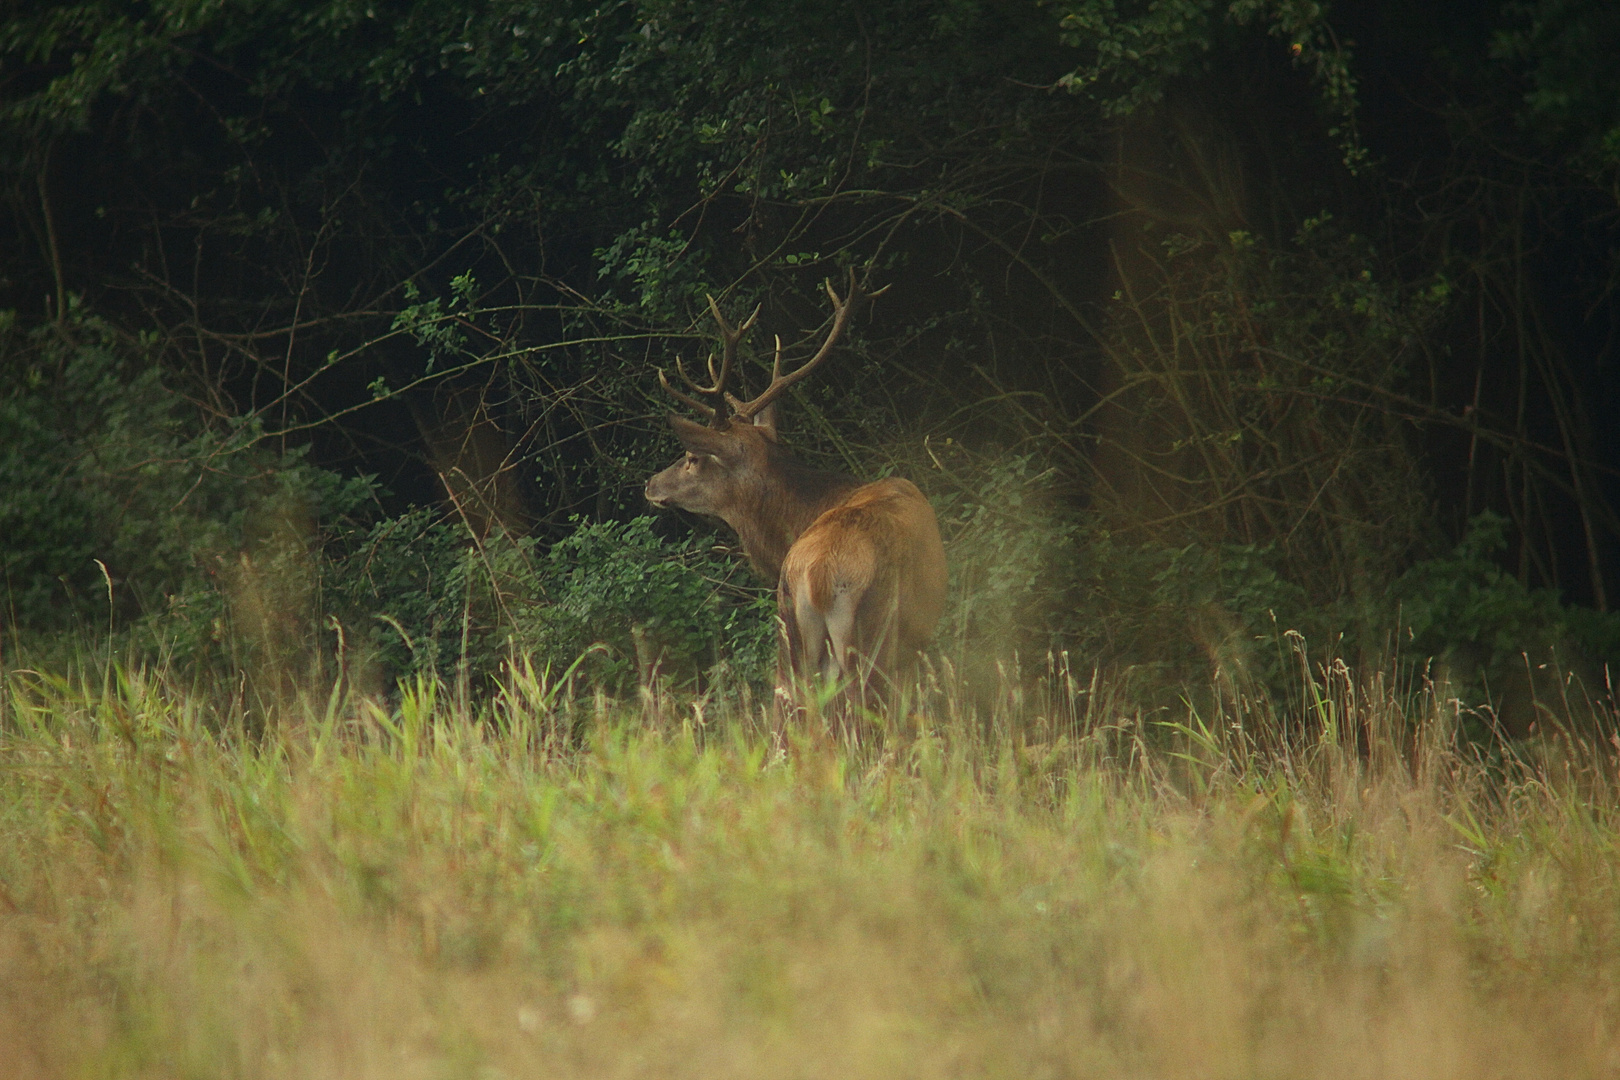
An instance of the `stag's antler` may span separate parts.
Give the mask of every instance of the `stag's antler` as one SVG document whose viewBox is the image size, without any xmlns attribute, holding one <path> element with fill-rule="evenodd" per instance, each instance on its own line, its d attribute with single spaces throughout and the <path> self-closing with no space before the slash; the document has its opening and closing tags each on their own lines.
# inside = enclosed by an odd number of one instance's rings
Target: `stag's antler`
<svg viewBox="0 0 1620 1080">
<path fill-rule="evenodd" d="M 725 394 L 725 400 L 730 404 L 733 414 L 744 419 L 751 419 L 778 398 L 791 386 L 804 378 L 827 358 L 847 322 L 858 294 L 855 272 L 852 267 L 849 273 L 848 294 L 841 299 L 828 281 L 824 281 L 824 288 L 833 305 L 833 323 L 828 335 L 815 355 L 786 376 L 782 374 L 782 349 L 779 335 L 776 340 L 771 384 L 759 395 L 745 403 L 729 393 Z"/>
<path fill-rule="evenodd" d="M 712 385 L 702 386 L 687 373 L 680 357 L 675 360 L 676 370 L 684 383 L 697 394 L 730 398 L 724 390 L 734 364 L 736 348 L 758 319 L 762 305 L 756 307 L 751 315 L 740 326 L 733 328 L 723 317 L 713 296 L 707 294 L 709 309 L 720 330 L 722 353 L 720 368 L 716 371 L 714 353 L 709 354 L 707 366 Z M 673 396 L 706 417 L 714 428 L 720 428 L 727 417 L 717 408 L 674 388 L 670 383 L 664 370 L 659 370 L 660 385 Z"/>
<path fill-rule="evenodd" d="M 707 297 L 711 314 L 719 326 L 722 345 L 720 365 L 717 372 L 713 352 L 709 355 L 707 367 L 711 385 L 703 386 L 688 374 L 679 358 L 675 362 L 676 372 L 694 394 L 718 398 L 730 408 L 728 412 L 675 388 L 664 370 L 659 370 L 659 382 L 665 391 L 706 418 L 712 427 L 720 429 L 732 415 L 749 421 L 778 398 L 790 387 L 807 376 L 826 359 L 845 327 L 859 293 L 855 270 L 850 268 L 847 295 L 841 299 L 828 281 L 824 281 L 824 288 L 833 305 L 832 327 L 815 355 L 787 375 L 782 374 L 782 345 L 779 335 L 776 339 L 771 383 L 759 396 L 743 402 L 725 389 L 734 365 L 737 345 L 754 325 L 760 313 L 758 305 L 744 323 L 734 329 L 725 319 L 712 295 Z M 875 297 L 887 291 L 886 287 L 867 295 Z"/>
<path fill-rule="evenodd" d="M 660 369 L 658 373 L 658 377 L 661 387 L 673 397 L 687 406 L 701 414 L 713 424 L 718 427 L 717 417 L 718 413 L 717 409 L 690 396 L 672 386 L 668 380 L 666 370 Z"/>
</svg>

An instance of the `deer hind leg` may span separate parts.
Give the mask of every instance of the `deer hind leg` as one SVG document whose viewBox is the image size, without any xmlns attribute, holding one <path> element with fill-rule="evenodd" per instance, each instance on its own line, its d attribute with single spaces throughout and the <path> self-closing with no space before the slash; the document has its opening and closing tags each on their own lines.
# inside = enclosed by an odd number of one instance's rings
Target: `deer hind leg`
<svg viewBox="0 0 1620 1080">
<path fill-rule="evenodd" d="M 785 590 L 779 606 L 784 613 L 788 674 L 800 680 L 808 680 L 822 670 L 826 653 L 826 626 L 822 614 L 811 601 L 806 589 Z"/>
<path fill-rule="evenodd" d="M 904 651 L 899 645 L 898 598 L 893 586 L 878 582 L 867 588 L 861 597 L 855 621 L 860 636 L 854 642 L 853 668 L 863 705 L 870 709 L 884 709 L 894 702 L 896 688 L 904 681 L 903 664 L 896 666 Z"/>
<path fill-rule="evenodd" d="M 818 692 L 841 686 L 840 698 L 846 699 L 859 694 L 859 682 L 863 674 L 857 641 L 859 596 L 853 588 L 835 586 L 819 606 L 808 589 L 794 591 L 785 628 L 791 676 L 813 687 Z"/>
<path fill-rule="evenodd" d="M 818 607 L 806 589 L 792 598 L 792 624 L 789 631 L 795 673 L 804 678 L 818 676 L 830 683 L 853 675 L 857 604 L 856 598 L 847 590 L 836 590 L 824 610 Z"/>
<path fill-rule="evenodd" d="M 844 588 L 835 590 L 823 618 L 827 647 L 821 668 L 823 678 L 828 681 L 860 679 L 859 667 L 860 661 L 856 648 L 858 597 L 852 589 Z"/>
</svg>

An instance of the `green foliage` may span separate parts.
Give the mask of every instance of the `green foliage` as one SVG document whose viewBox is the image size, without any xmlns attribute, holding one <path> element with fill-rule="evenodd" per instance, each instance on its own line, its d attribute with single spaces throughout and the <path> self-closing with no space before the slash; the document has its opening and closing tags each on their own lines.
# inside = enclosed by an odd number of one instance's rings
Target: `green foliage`
<svg viewBox="0 0 1620 1080">
<path fill-rule="evenodd" d="M 976 457 L 952 443 L 931 450 L 937 468 L 931 493 L 946 538 L 951 576 L 949 605 L 935 647 L 981 686 L 997 681 L 996 667 L 1019 655 L 1026 665 L 1048 652 L 1066 651 L 1074 668 L 1130 672 L 1139 699 L 1169 706 L 1212 685 L 1292 701 L 1301 661 L 1325 671 L 1336 659 L 1366 665 L 1398 643 L 1402 679 L 1421 672 L 1432 658 L 1446 662 L 1469 706 L 1501 702 L 1500 686 L 1524 664 L 1523 653 L 1554 659 L 1602 679 L 1596 666 L 1620 658 L 1620 618 L 1563 604 L 1554 590 L 1528 589 L 1499 567 L 1506 523 L 1489 513 L 1477 517 L 1454 552 L 1400 569 L 1391 563 L 1370 568 L 1382 577 L 1359 593 L 1313 591 L 1292 557 L 1275 543 L 1168 542 L 1115 531 L 1105 515 L 1076 507 L 1060 487 L 1060 474 L 1025 455 Z"/>
<path fill-rule="evenodd" d="M 537 585 L 532 569 L 534 541 L 511 539 L 498 532 L 478 545 L 461 522 L 447 522 L 431 508 L 418 508 L 396 517 L 378 521 L 348 543 L 349 550 L 333 558 L 326 576 L 327 603 L 362 647 L 359 655 L 385 671 L 390 679 L 418 672 L 486 678 L 500 663 L 515 613 L 538 602 Z"/>
<path fill-rule="evenodd" d="M 186 598 L 208 590 L 229 557 L 254 545 L 279 520 L 291 520 L 313 545 L 319 528 L 360 507 L 372 494 L 369 480 L 343 478 L 307 463 L 304 447 L 276 450 L 256 422 L 224 421 L 205 425 L 189 400 L 166 384 L 149 342 L 120 335 L 107 323 L 75 306 L 61 325 L 49 324 L 21 336 L 8 316 L 0 343 L 0 567 L 4 571 L 5 621 L 24 628 L 58 630 L 82 620 L 92 626 L 108 626 L 108 588 L 120 620 L 188 604 Z"/>
<path fill-rule="evenodd" d="M 477 541 L 460 522 L 445 522 L 430 510 L 421 509 L 374 524 L 326 574 L 329 603 L 365 647 L 361 653 L 391 679 L 413 673 L 466 678 L 484 686 L 515 653 L 530 658 L 538 669 L 561 673 L 585 656 L 581 672 L 606 690 L 623 693 L 658 673 L 686 683 L 701 675 L 731 689 L 768 679 L 775 653 L 774 599 L 769 592 L 740 580 L 743 569 L 702 535 L 672 542 L 655 535 L 650 517 L 624 523 L 575 521 L 575 531 L 543 551 L 535 538 L 510 538 L 499 532 Z"/>
<path fill-rule="evenodd" d="M 1280 574 L 1276 551 L 1259 545 L 1171 546 L 1152 541 L 1129 544 L 1099 528 L 1089 539 L 1083 604 L 1072 613 L 1069 629 L 1080 655 L 1102 656 L 1142 672 L 1144 684 L 1168 688 L 1198 685 L 1215 676 L 1262 684 L 1280 693 L 1291 673 L 1275 647 L 1280 629 L 1298 630 L 1310 641 L 1334 640 L 1342 630 L 1332 615 L 1311 609 L 1303 589 Z"/>
<path fill-rule="evenodd" d="M 1327 6 L 1312 0 L 1234 0 L 1225 4 L 1212 0 L 1065 0 L 1057 5 L 1060 40 L 1081 53 L 1083 61 L 1056 84 L 1099 101 L 1105 116 L 1122 116 L 1163 100 L 1170 85 L 1207 72 L 1219 46 L 1233 38 L 1233 29 L 1257 24 L 1289 50 L 1296 64 L 1307 67 L 1320 92 L 1323 108 L 1334 120 L 1326 133 L 1337 140 L 1352 172 L 1367 161 L 1356 131 L 1356 86 L 1348 52 L 1327 20 Z"/>
<path fill-rule="evenodd" d="M 1600 0 L 1533 0 L 1503 4 L 1505 23 L 1493 36 L 1491 55 L 1514 71 L 1527 84 L 1519 110 L 1521 123 L 1539 138 L 1566 143 L 1583 165 L 1609 177 L 1620 167 L 1620 98 L 1615 92 L 1612 58 L 1620 48 L 1620 8 Z"/>
<path fill-rule="evenodd" d="M 422 301 L 420 291 L 414 282 L 406 281 L 401 289 L 407 303 L 394 317 L 391 329 L 405 331 L 428 353 L 423 374 L 432 374 L 436 366 L 443 367 L 447 358 L 458 361 L 466 357 L 467 339 L 460 326 L 477 314 L 475 295 L 478 287 L 470 272 L 451 279 L 452 296 L 446 312 L 444 301 L 438 296 Z"/>
<path fill-rule="evenodd" d="M 1509 669 L 1522 665 L 1525 652 L 1541 659 L 1549 647 L 1566 651 L 1573 645 L 1578 655 L 1564 658 L 1568 662 L 1584 659 L 1598 664 L 1620 662 L 1620 613 L 1603 614 L 1564 605 L 1555 589 L 1530 588 L 1501 568 L 1500 560 L 1507 543 L 1507 522 L 1501 516 L 1487 511 L 1473 518 L 1463 539 L 1449 554 L 1416 563 L 1401 575 L 1392 591 L 1416 654 L 1463 660 L 1497 680 Z"/>
<path fill-rule="evenodd" d="M 974 461 L 948 447 L 940 458 L 950 463 L 947 488 L 933 495 L 946 538 L 951 574 L 950 604 L 937 636 L 941 650 L 979 682 L 995 681 L 994 665 L 1020 655 L 1026 663 L 1048 652 L 1067 651 L 1073 665 L 1131 671 L 1145 698 L 1160 695 L 1164 703 L 1177 702 L 1189 686 L 1208 685 L 1212 674 L 1265 686 L 1281 695 L 1295 673 L 1293 660 L 1277 649 L 1280 631 L 1293 628 L 1313 641 L 1336 641 L 1343 637 L 1345 611 L 1312 606 L 1304 589 L 1286 576 L 1286 562 L 1271 545 L 1171 543 L 1116 536 L 1096 513 L 1076 508 L 1058 485 L 1059 473 L 1019 454 Z"/>
<path fill-rule="evenodd" d="M 1602 682 L 1601 664 L 1620 661 L 1620 617 L 1564 604 L 1553 589 L 1529 589 L 1499 567 L 1506 523 L 1487 512 L 1471 522 L 1467 535 L 1449 554 L 1415 562 L 1371 599 L 1340 595 L 1320 603 L 1288 573 L 1288 562 L 1274 546 L 1249 544 L 1171 546 L 1155 541 L 1128 543 L 1092 522 L 1075 537 L 1084 554 L 1057 639 L 1077 657 L 1137 671 L 1144 692 L 1188 692 L 1183 688 L 1207 685 L 1212 677 L 1250 693 L 1262 689 L 1279 700 L 1288 699 L 1298 675 L 1296 648 L 1305 650 L 1306 661 L 1325 670 L 1335 659 L 1364 665 L 1395 647 L 1401 657 L 1400 678 L 1420 675 L 1433 659 L 1445 663 L 1467 705 L 1501 704 L 1501 688 L 1523 673 L 1526 654 Z M 1513 717 L 1521 729 L 1532 717 Z"/>
<path fill-rule="evenodd" d="M 1170 546 L 1157 542 L 1129 544 L 1095 525 L 1078 536 L 1084 553 L 1074 607 L 1066 612 L 1061 639 L 1075 655 L 1138 670 L 1144 687 L 1162 690 L 1207 684 L 1211 676 L 1286 699 L 1297 676 L 1298 659 L 1284 637 L 1295 635 L 1310 663 L 1326 668 L 1336 658 L 1364 664 L 1395 646 L 1403 660 L 1402 679 L 1424 671 L 1432 658 L 1446 663 L 1468 705 L 1500 703 L 1500 688 L 1523 671 L 1526 655 L 1603 680 L 1598 666 L 1620 660 L 1620 617 L 1564 604 L 1553 589 L 1530 589 L 1500 568 L 1506 522 L 1488 511 L 1473 520 L 1464 539 L 1449 554 L 1413 563 L 1370 603 L 1342 595 L 1320 604 L 1286 572 L 1287 561 L 1270 545 Z"/>
<path fill-rule="evenodd" d="M 630 227 L 614 239 L 612 243 L 596 250 L 595 257 L 600 266 L 599 276 L 629 288 L 630 296 L 645 315 L 669 323 L 679 322 L 713 287 L 704 279 L 701 256 L 683 236 L 673 230 L 666 236 L 653 235 L 649 225 Z"/>
<path fill-rule="evenodd" d="M 1057 474 L 1020 455 L 973 461 L 951 446 L 939 454 L 948 484 L 933 495 L 947 539 L 952 574 L 950 607 L 939 631 L 939 647 L 955 662 L 968 664 L 970 677 L 994 680 L 993 663 L 1017 652 L 1027 660 L 1050 650 L 1066 650 L 1079 665 L 1134 671 L 1138 691 L 1167 705 L 1214 678 L 1239 689 L 1287 699 L 1299 672 L 1292 635 L 1308 649 L 1308 662 L 1324 666 L 1338 657 L 1362 664 L 1386 651 L 1398 626 L 1408 675 L 1434 657 L 1451 663 L 1470 704 L 1483 704 L 1529 652 L 1542 658 L 1553 647 L 1567 664 L 1612 662 L 1620 657 L 1620 618 L 1565 605 L 1553 590 L 1527 588 L 1499 567 L 1506 523 L 1489 512 L 1474 519 L 1464 540 L 1448 555 L 1418 561 L 1365 593 L 1315 596 L 1297 574 L 1292 560 L 1273 543 L 1172 543 L 1117 534 L 1097 514 L 1072 508 L 1057 485 Z"/>
<path fill-rule="evenodd" d="M 1064 636 L 1079 559 L 1080 518 L 1066 506 L 1052 469 L 1043 469 L 1029 455 L 1006 455 L 977 460 L 950 441 L 937 452 L 948 485 L 932 495 L 947 547 L 950 576 L 949 606 L 936 637 L 949 653 L 993 661 L 1006 658 L 1015 650 L 1031 656 L 1066 643 Z"/>
<path fill-rule="evenodd" d="M 739 682 L 761 683 L 770 677 L 776 649 L 775 602 L 772 591 L 739 579 L 746 572 L 731 555 L 715 551 L 711 537 L 697 535 L 678 541 L 663 540 L 653 532 L 653 518 L 639 517 L 627 523 L 579 523 L 574 533 L 550 547 L 542 564 L 549 602 L 536 616 L 535 641 L 545 662 L 560 670 L 592 644 L 605 644 L 609 650 L 590 667 L 606 683 L 621 687 L 639 674 L 645 678 L 655 670 L 678 675 L 707 670 Z"/>
<path fill-rule="evenodd" d="M 1059 24 L 1061 41 L 1087 53 L 1087 60 L 1059 81 L 1063 87 L 1077 91 L 1087 90 L 1102 95 L 1105 112 L 1117 116 L 1163 98 L 1165 81 L 1188 74 L 1211 49 L 1210 26 L 1214 0 L 1175 0 L 1138 4 L 1122 19 L 1113 0 L 1089 0 L 1065 6 Z"/>
<path fill-rule="evenodd" d="M 1392 279 L 1372 242 L 1320 216 L 1307 220 L 1290 242 L 1276 243 L 1242 230 L 1217 231 L 1213 220 L 1191 235 L 1145 213 L 1142 228 L 1160 243 L 1140 250 L 1111 301 L 1102 352 L 1110 392 L 1098 404 L 1052 422 L 1057 431 L 1086 430 L 1091 438 L 1064 446 L 1088 491 L 1099 529 L 1149 550 L 1259 553 L 1316 605 L 1373 603 L 1403 562 L 1433 543 L 1433 512 L 1415 439 L 1388 404 L 1410 384 L 1409 343 L 1432 330 L 1445 306 L 1445 289 Z"/>
</svg>

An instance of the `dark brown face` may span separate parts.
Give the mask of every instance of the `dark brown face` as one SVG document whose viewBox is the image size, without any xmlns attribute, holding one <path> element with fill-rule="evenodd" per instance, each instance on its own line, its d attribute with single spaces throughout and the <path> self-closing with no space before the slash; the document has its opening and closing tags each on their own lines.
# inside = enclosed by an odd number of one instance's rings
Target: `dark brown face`
<svg viewBox="0 0 1620 1080">
<path fill-rule="evenodd" d="M 732 418 L 727 428 L 716 430 L 672 415 L 671 426 L 687 451 L 672 465 L 650 478 L 644 490 L 649 503 L 661 509 L 676 508 L 725 519 L 733 508 L 750 502 L 749 494 L 763 484 L 768 437 L 762 427 Z"/>
</svg>

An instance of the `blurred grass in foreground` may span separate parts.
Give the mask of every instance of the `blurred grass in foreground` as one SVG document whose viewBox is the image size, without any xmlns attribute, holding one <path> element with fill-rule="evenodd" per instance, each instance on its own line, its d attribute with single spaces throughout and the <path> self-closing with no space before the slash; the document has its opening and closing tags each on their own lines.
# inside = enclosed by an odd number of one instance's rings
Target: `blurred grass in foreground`
<svg viewBox="0 0 1620 1080">
<path fill-rule="evenodd" d="M 1613 697 L 1580 700 L 1584 737 L 1557 729 L 1533 746 L 1476 748 L 1457 742 L 1457 707 L 1432 686 L 1391 691 L 1342 669 L 1305 677 L 1299 716 L 1246 700 L 1230 714 L 1151 723 L 1096 680 L 1076 682 L 1058 665 L 1020 691 L 1010 682 L 981 715 L 959 694 L 935 689 L 905 731 L 852 746 L 772 732 L 757 714 L 706 715 L 690 701 L 647 696 L 638 707 L 576 697 L 526 671 L 475 716 L 431 682 L 409 685 L 391 707 L 354 694 L 284 709 L 271 730 L 252 737 L 154 672 L 114 668 L 77 681 L 12 670 L 0 699 L 0 1074 L 18 1077 L 1538 1077 L 1612 1076 L 1620 1065 L 1620 907 Z"/>
</svg>

